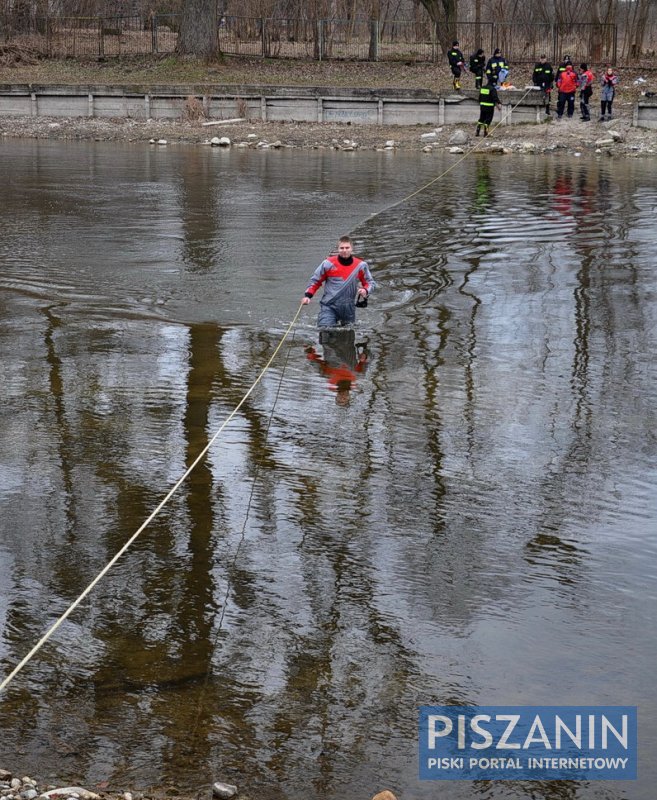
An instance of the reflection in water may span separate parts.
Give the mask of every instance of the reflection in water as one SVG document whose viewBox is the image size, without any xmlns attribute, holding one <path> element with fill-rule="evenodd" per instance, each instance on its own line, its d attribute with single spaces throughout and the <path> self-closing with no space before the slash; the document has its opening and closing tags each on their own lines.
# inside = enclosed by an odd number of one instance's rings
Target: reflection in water
<svg viewBox="0 0 657 800">
<path fill-rule="evenodd" d="M 641 704 L 641 745 L 649 753 L 656 743 L 652 624 L 657 600 L 655 386 L 654 168 L 650 164 L 517 158 L 513 166 L 478 156 L 420 195 L 356 228 L 359 249 L 371 253 L 380 289 L 355 329 L 320 333 L 304 322 L 289 345 L 187 483 L 0 701 L 6 725 L 0 744 L 0 762 L 48 778 L 136 787 L 177 785 L 204 792 L 212 779 L 227 779 L 254 795 L 289 799 L 369 796 L 386 784 L 403 796 L 432 798 L 435 788 L 417 781 L 416 707 L 421 703 Z M 335 235 L 434 176 L 437 164 L 399 154 L 259 153 L 2 141 L 11 192 L 1 195 L 0 354 L 3 364 L 0 413 L 0 659 L 5 673 L 137 528 L 239 402 L 270 355 L 296 306 L 308 270 Z M 636 784 L 603 790 L 590 784 L 448 784 L 445 797 L 649 798 L 655 778 L 649 757 Z"/>
<path fill-rule="evenodd" d="M 364 372 L 368 359 L 367 345 L 363 343 L 356 344 L 355 330 L 348 328 L 344 329 L 325 329 L 320 331 L 319 342 L 322 348 L 321 356 L 312 345 L 306 348 L 307 358 L 318 365 L 322 374 L 327 378 L 329 389 L 335 392 L 335 400 L 338 405 L 348 405 L 350 401 L 350 394 L 356 384 L 357 375 Z"/>
</svg>

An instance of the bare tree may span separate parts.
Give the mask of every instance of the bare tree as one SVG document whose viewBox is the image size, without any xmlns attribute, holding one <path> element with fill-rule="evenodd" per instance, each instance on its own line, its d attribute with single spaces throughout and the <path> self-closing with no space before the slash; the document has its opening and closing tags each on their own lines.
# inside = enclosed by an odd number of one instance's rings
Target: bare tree
<svg viewBox="0 0 657 800">
<path fill-rule="evenodd" d="M 438 40 L 445 51 L 456 35 L 456 26 L 458 10 L 458 0 L 417 0 L 427 11 L 432 21 L 435 23 Z"/>
</svg>

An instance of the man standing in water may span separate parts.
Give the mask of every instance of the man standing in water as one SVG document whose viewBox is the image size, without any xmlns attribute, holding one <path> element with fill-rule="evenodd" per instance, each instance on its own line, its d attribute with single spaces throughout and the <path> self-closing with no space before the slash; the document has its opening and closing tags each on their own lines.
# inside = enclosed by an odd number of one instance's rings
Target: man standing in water
<svg viewBox="0 0 657 800">
<path fill-rule="evenodd" d="M 351 240 L 347 235 L 339 239 L 337 256 L 330 256 L 321 263 L 314 273 L 302 299 L 302 304 L 308 304 L 323 283 L 324 289 L 320 304 L 318 319 L 318 327 L 323 328 L 354 324 L 356 306 L 363 307 L 367 305 L 367 298 L 375 286 L 368 264 L 352 254 L 353 245 Z"/>
</svg>

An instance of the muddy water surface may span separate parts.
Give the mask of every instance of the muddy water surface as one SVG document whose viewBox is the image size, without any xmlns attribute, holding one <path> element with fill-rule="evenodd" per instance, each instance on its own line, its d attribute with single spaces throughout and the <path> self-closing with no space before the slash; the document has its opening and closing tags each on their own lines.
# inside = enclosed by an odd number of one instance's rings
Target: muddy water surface
<svg viewBox="0 0 657 800">
<path fill-rule="evenodd" d="M 192 793 L 222 778 L 257 796 L 288 799 L 367 797 L 387 785 L 403 797 L 649 798 L 654 784 L 657 575 L 656 309 L 657 168 L 649 162 L 469 158 L 411 201 L 370 218 L 449 166 L 449 156 L 314 152 L 228 152 L 188 147 L 4 141 L 0 218 L 0 664 L 6 674 L 139 526 L 240 401 L 293 317 L 310 273 L 342 232 L 353 231 L 357 253 L 368 256 L 379 287 L 353 335 L 318 338 L 312 305 L 262 382 L 188 481 L 121 561 L 0 698 L 0 764 L 24 773 L 122 789 L 175 785 Z M 603 784 L 422 784 L 417 779 L 417 706 L 426 703 L 639 705 L 641 756 L 638 782 Z"/>
</svg>

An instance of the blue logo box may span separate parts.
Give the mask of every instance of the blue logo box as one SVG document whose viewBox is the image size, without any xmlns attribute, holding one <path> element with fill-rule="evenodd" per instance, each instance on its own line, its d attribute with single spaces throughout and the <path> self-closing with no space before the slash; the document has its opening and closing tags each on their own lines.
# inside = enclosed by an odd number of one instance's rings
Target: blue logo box
<svg viewBox="0 0 657 800">
<path fill-rule="evenodd" d="M 423 780 L 633 780 L 637 778 L 637 708 L 633 706 L 421 706 L 419 713 L 419 778 Z"/>
</svg>

